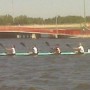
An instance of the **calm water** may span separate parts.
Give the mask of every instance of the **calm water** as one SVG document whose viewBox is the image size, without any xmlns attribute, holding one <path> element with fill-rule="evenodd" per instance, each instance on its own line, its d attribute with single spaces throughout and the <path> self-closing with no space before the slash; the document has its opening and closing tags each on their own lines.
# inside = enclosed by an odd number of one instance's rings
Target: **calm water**
<svg viewBox="0 0 90 90">
<path fill-rule="evenodd" d="M 0 90 L 90 90 L 90 55 L 64 55 L 60 56 L 60 55 L 58 56 L 0 56 Z M 74 47 L 78 46 L 78 43 L 81 42 L 85 48 L 85 50 L 86 52 L 89 47 L 90 49 L 90 39 L 40 39 L 36 40 L 26 39 L 0 39 L 0 43 L 1 43 L 6 47 L 10 47 L 12 43 L 13 44 L 16 46 L 16 51 L 19 52 L 29 52 L 27 51 L 31 50 L 32 46 L 35 45 L 37 46 L 40 52 L 47 52 L 49 51 L 51 47 L 53 47 L 57 44 L 59 44 L 62 51 L 73 51 L 72 48 L 66 46 L 66 44 L 70 44 L 73 48 Z M 21 42 L 25 43 L 26 47 L 23 46 L 19 43 Z M 4 52 L 4 50 L 1 46 L 0 48 L 0 52 Z M 46 41 L 49 42 L 50 46 L 47 46 L 45 43 Z"/>
</svg>

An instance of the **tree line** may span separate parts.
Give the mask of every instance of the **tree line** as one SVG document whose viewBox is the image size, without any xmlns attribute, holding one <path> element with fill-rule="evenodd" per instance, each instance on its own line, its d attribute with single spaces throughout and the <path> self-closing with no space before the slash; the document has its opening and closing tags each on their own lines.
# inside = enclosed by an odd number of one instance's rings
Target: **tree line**
<svg viewBox="0 0 90 90">
<path fill-rule="evenodd" d="M 78 24 L 83 23 L 86 21 L 88 23 L 90 23 L 90 16 L 86 16 L 86 18 L 84 18 L 81 16 L 63 16 L 65 17 L 59 16 L 51 18 L 44 19 L 39 17 L 40 18 L 35 18 L 25 16 L 27 15 L 22 15 L 15 17 L 10 16 L 12 15 L 0 15 L 0 25 L 30 25 L 37 24 L 41 25 L 48 24 L 46 25 L 50 24 L 48 25 L 53 24 L 69 24 L 80 23 Z"/>
</svg>

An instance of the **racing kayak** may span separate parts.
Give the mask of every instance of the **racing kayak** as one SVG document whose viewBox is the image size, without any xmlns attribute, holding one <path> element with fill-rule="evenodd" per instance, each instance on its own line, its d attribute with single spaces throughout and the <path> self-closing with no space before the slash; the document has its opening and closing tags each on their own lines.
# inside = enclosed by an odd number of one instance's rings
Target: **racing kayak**
<svg viewBox="0 0 90 90">
<path fill-rule="evenodd" d="M 47 53 L 45 52 L 41 52 L 37 54 L 37 56 L 41 56 L 54 55 L 78 55 L 78 53 L 74 52 L 61 52 L 60 54 L 56 54 L 48 52 Z M 19 52 L 14 55 L 15 56 L 33 56 L 34 54 L 27 53 L 23 53 Z M 9 55 L 5 53 L 0 53 L 0 56 L 11 56 L 13 55 Z M 82 54 L 90 54 L 90 52 L 85 52 Z"/>
</svg>

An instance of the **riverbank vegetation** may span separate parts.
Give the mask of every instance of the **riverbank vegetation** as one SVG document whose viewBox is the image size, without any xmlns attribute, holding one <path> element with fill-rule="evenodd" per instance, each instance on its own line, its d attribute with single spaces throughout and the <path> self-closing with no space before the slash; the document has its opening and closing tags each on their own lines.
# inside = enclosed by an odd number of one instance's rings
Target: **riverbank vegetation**
<svg viewBox="0 0 90 90">
<path fill-rule="evenodd" d="M 65 17 L 59 16 L 51 18 L 44 19 L 39 17 L 40 18 L 35 18 L 24 16 L 26 15 L 22 15 L 15 17 L 10 16 L 12 15 L 1 15 L 0 18 L 0 25 L 52 25 L 59 24 L 57 25 L 62 24 L 80 24 L 85 22 L 90 23 L 90 16 L 86 16 L 86 19 L 82 18 L 84 17 L 78 16 L 63 16 Z"/>
</svg>

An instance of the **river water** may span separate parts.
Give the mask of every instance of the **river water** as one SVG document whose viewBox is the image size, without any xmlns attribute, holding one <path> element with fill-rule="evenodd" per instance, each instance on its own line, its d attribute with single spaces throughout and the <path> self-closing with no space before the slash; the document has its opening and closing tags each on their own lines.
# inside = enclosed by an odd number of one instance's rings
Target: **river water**
<svg viewBox="0 0 90 90">
<path fill-rule="evenodd" d="M 0 56 L 0 90 L 90 90 L 90 55 L 52 55 L 50 56 Z M 39 39 L 35 40 L 29 39 L 0 39 L 0 43 L 1 43 L 6 47 L 10 47 L 12 43 L 13 44 L 16 46 L 16 51 L 19 52 L 27 52 L 32 49 L 33 45 L 36 45 L 38 48 L 40 52 L 47 52 L 51 49 L 49 48 L 55 47 L 56 44 L 58 44 L 62 51 L 73 51 L 72 47 L 76 47 L 78 46 L 79 42 L 81 42 L 85 48 L 85 51 L 87 51 L 90 46 L 90 39 L 86 39 L 82 38 L 84 39 Z M 0 48 L 0 52 L 4 52 L 4 50 L 1 46 Z M 21 45 L 20 42 L 23 42 L 26 46 Z M 50 45 L 48 45 L 44 42 L 48 41 Z M 67 45 L 68 43 L 71 47 L 68 47 Z"/>
</svg>

